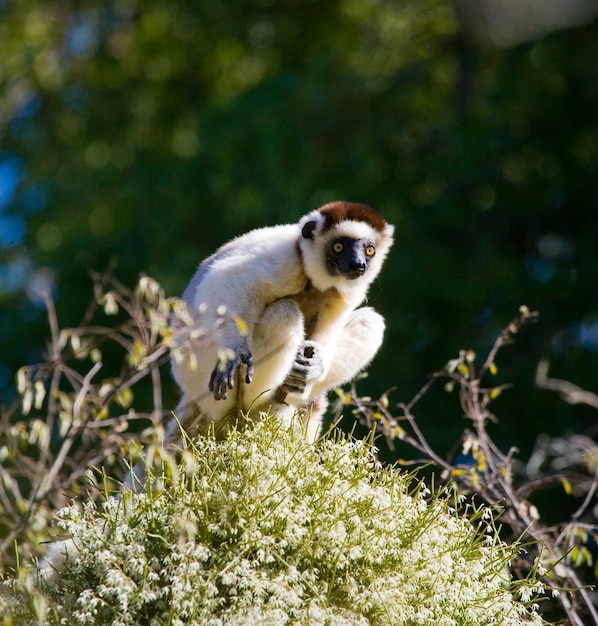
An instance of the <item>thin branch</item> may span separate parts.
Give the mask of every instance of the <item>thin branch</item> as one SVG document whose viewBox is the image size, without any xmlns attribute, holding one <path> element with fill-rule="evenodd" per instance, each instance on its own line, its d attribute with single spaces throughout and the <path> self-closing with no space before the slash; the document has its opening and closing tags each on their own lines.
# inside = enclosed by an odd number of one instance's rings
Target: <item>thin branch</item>
<svg viewBox="0 0 598 626">
<path fill-rule="evenodd" d="M 386 410 L 387 400 L 363 402 L 352 387 L 351 403 L 355 405 L 366 424 L 375 425 L 382 430 L 390 444 L 397 439 L 425 456 L 419 462 L 425 464 L 431 463 L 444 470 L 443 476 L 452 481 L 461 493 L 472 495 L 499 511 L 503 528 L 511 530 L 511 541 L 522 541 L 529 544 L 528 553 L 522 555 L 516 566 L 525 577 L 525 570 L 534 572 L 545 551 L 558 566 L 544 582 L 550 589 L 575 589 L 575 594 L 561 593 L 556 600 L 572 625 L 579 626 L 591 623 L 598 626 L 598 616 L 589 594 L 574 567 L 566 558 L 569 550 L 562 525 L 548 526 L 541 521 L 533 504 L 523 499 L 523 495 L 532 496 L 539 488 L 558 479 L 562 474 L 524 481 L 519 487 L 514 484 L 516 448 L 511 447 L 505 455 L 487 432 L 487 423 L 497 421 L 490 409 L 491 400 L 508 386 L 487 387 L 482 385 L 482 379 L 488 371 L 495 375 L 495 361 L 501 349 L 512 342 L 514 337 L 525 324 L 536 319 L 538 315 L 522 306 L 519 317 L 510 322 L 499 334 L 485 358 L 480 368 L 476 370 L 473 351 L 463 351 L 442 370 L 433 374 L 409 402 L 398 404 L 404 415 L 396 418 Z M 441 458 L 432 448 L 418 425 L 412 409 L 440 378 L 447 381 L 447 388 L 458 385 L 461 410 L 471 423 L 473 431 L 464 437 L 464 453 L 471 457 L 471 463 L 459 465 Z M 564 527 L 579 527 L 579 520 L 598 490 L 598 470 L 592 478 L 570 474 L 569 478 L 581 489 L 586 489 L 584 500 Z M 547 369 L 539 368 L 539 378 L 547 387 L 569 395 L 569 400 L 573 399 L 591 404 L 594 396 L 565 381 L 555 381 L 547 378 Z"/>
<path fill-rule="evenodd" d="M 64 439 L 63 444 L 54 462 L 37 489 L 32 490 L 32 494 L 30 498 L 30 503 L 38 501 L 46 496 L 52 485 L 71 449 L 75 442 L 75 437 L 85 423 L 80 414 L 82 402 L 83 403 L 91 385 L 91 381 L 95 375 L 102 367 L 102 363 L 98 361 L 86 375 L 73 407 L 73 430 L 68 437 Z"/>
<path fill-rule="evenodd" d="M 598 409 L 598 395 L 594 393 L 587 391 L 568 381 L 548 377 L 548 373 L 550 364 L 548 359 L 542 359 L 539 363 L 536 372 L 536 383 L 539 387 L 559 393 L 562 399 L 570 404 L 585 404 L 593 408 Z"/>
</svg>

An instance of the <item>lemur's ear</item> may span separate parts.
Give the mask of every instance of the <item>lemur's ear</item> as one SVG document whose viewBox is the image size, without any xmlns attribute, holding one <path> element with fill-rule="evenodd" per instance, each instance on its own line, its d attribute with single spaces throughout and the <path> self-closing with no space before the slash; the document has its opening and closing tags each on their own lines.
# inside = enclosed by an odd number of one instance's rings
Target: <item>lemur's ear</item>
<svg viewBox="0 0 598 626">
<path fill-rule="evenodd" d="M 314 239 L 314 232 L 318 225 L 317 221 L 311 220 L 303 225 L 301 232 L 304 239 Z"/>
</svg>

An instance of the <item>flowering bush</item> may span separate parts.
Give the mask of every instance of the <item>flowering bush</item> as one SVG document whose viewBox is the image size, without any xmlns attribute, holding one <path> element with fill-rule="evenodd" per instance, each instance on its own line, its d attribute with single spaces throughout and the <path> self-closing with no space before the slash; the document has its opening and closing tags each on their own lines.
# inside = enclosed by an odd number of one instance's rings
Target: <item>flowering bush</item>
<svg viewBox="0 0 598 626">
<path fill-rule="evenodd" d="M 518 550 L 499 541 L 489 508 L 460 514 L 447 494 L 431 496 L 429 490 L 411 476 L 376 464 L 373 445 L 338 434 L 313 447 L 298 433 L 282 429 L 274 417 L 243 430 L 233 430 L 223 442 L 205 436 L 187 444 L 177 471 L 150 474 L 147 490 L 107 499 L 102 509 L 72 505 L 59 512 L 58 525 L 72 536 L 78 549 L 69 554 L 52 584 L 42 585 L 43 597 L 35 596 L 30 623 L 93 625 L 247 625 L 251 624 L 418 625 L 542 624 L 534 608 L 521 601 L 542 588 L 536 581 L 509 581 L 507 566 Z"/>
</svg>

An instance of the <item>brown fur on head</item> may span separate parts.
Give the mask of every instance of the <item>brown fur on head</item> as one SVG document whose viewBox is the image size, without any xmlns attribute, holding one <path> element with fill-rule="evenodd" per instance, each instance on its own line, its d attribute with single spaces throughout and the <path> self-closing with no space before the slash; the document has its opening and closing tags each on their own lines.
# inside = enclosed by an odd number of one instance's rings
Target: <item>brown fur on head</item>
<svg viewBox="0 0 598 626">
<path fill-rule="evenodd" d="M 387 225 L 383 217 L 373 209 L 364 204 L 341 201 L 334 201 L 322 206 L 317 210 L 324 216 L 325 220 L 323 230 L 327 230 L 343 221 L 357 221 L 365 222 L 380 232 L 383 232 Z"/>
</svg>

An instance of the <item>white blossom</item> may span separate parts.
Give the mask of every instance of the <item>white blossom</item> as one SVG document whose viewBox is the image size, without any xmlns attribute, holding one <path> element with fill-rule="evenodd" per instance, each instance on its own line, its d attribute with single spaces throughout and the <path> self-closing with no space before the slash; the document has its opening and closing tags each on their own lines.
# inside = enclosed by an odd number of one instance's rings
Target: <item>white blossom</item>
<svg viewBox="0 0 598 626">
<path fill-rule="evenodd" d="M 476 532 L 469 520 L 449 507 L 450 497 L 439 497 L 396 470 L 377 466 L 371 446 L 340 437 L 311 446 L 292 430 L 280 429 L 275 419 L 267 419 L 243 432 L 233 431 L 223 442 L 201 437 L 182 457 L 179 478 L 162 490 L 132 493 L 107 501 L 101 511 L 73 506 L 60 511 L 58 524 L 72 535 L 80 551 L 65 563 L 60 589 L 49 590 L 52 624 L 150 626 L 182 625 L 233 626 L 301 624 L 307 626 L 404 626 L 497 624 L 512 626 L 543 623 L 537 612 L 525 607 L 544 589 L 536 580 L 519 586 L 517 599 L 510 594 L 503 570 L 518 548 L 503 544 L 490 524 Z"/>
</svg>

